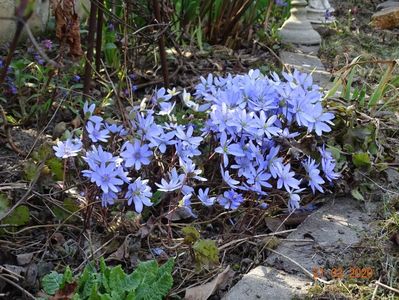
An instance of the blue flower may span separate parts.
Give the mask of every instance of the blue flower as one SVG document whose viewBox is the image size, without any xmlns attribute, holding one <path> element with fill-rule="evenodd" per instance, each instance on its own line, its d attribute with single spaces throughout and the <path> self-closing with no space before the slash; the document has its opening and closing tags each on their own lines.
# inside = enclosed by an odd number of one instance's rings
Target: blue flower
<svg viewBox="0 0 399 300">
<path fill-rule="evenodd" d="M 334 171 L 336 164 L 335 160 L 332 156 L 331 152 L 325 149 L 325 148 L 324 144 L 323 147 L 319 147 L 319 151 L 322 157 L 321 163 L 323 172 L 326 179 L 330 182 L 339 178 L 340 174 Z"/>
<path fill-rule="evenodd" d="M 273 126 L 277 120 L 277 116 L 273 115 L 267 119 L 266 115 L 264 111 L 261 111 L 259 117 L 255 116 L 255 123 L 258 129 L 258 134 L 262 136 L 265 135 L 271 140 L 272 136 L 277 136 L 281 131 L 280 127 Z"/>
<path fill-rule="evenodd" d="M 125 182 L 119 178 L 120 171 L 114 163 L 104 164 L 106 163 L 101 163 L 100 166 L 96 166 L 94 170 L 86 170 L 82 171 L 85 177 L 89 177 L 91 182 L 95 182 L 97 186 L 101 188 L 104 193 L 108 193 L 110 191 L 115 192 L 119 192 L 117 186 L 121 185 Z"/>
<path fill-rule="evenodd" d="M 277 182 L 277 188 L 280 189 L 284 186 L 285 190 L 289 192 L 291 191 L 291 188 L 295 189 L 299 189 L 299 185 L 300 181 L 294 178 L 295 173 L 290 171 L 291 166 L 290 165 L 290 164 L 285 165 L 281 164 L 277 164 L 276 168 L 277 168 L 278 181 Z"/>
<path fill-rule="evenodd" d="M 152 194 L 151 189 L 148 185 L 148 180 L 142 180 L 139 176 L 133 183 L 129 184 L 128 189 L 128 190 L 125 197 L 128 199 L 128 205 L 131 205 L 133 201 L 134 203 L 136 212 L 141 213 L 143 209 L 143 205 L 148 206 L 152 206 L 153 204 L 151 201 Z"/>
<path fill-rule="evenodd" d="M 236 188 L 236 187 L 240 182 L 231 178 L 230 174 L 228 170 L 224 170 L 222 165 L 220 165 L 221 173 L 223 179 L 225 183 L 231 187 L 232 188 Z"/>
<path fill-rule="evenodd" d="M 178 175 L 176 168 L 173 168 L 169 175 L 169 182 L 164 179 L 161 179 L 161 184 L 155 183 L 158 187 L 159 192 L 160 191 L 169 192 L 182 188 L 183 183 L 185 179 L 185 175 L 183 174 Z"/>
<path fill-rule="evenodd" d="M 175 134 L 177 138 L 179 138 L 182 143 L 183 146 L 199 146 L 201 142 L 204 139 L 201 137 L 194 137 L 193 134 L 193 130 L 194 130 L 193 126 L 189 126 L 186 133 L 181 129 L 183 128 L 177 127 L 176 130 Z"/>
<path fill-rule="evenodd" d="M 176 141 L 172 139 L 175 137 L 175 132 L 174 131 L 166 133 L 162 133 L 158 136 L 155 136 L 151 138 L 150 137 L 150 142 L 149 146 L 152 147 L 157 147 L 162 154 L 164 154 L 168 145 L 173 145 L 177 142 Z"/>
<path fill-rule="evenodd" d="M 91 140 L 91 141 L 95 143 L 100 141 L 104 142 L 108 142 L 107 141 L 110 136 L 109 135 L 109 130 L 107 129 L 102 129 L 103 124 L 101 122 L 97 123 L 94 123 L 90 121 L 88 121 L 86 127 L 86 129 L 88 133 L 88 135 Z"/>
<path fill-rule="evenodd" d="M 300 208 L 300 198 L 299 193 L 303 191 L 305 189 L 299 189 L 297 190 L 289 191 L 289 195 L 288 208 L 289 212 L 292 212 L 297 209 Z"/>
<path fill-rule="evenodd" d="M 55 156 L 65 159 L 70 157 L 77 156 L 78 154 L 82 149 L 82 142 L 78 139 L 72 139 L 70 138 L 63 142 L 62 141 L 58 141 L 56 146 L 52 146 L 55 152 Z"/>
<path fill-rule="evenodd" d="M 219 204 L 223 206 L 225 209 L 234 210 L 235 210 L 243 203 L 244 199 L 242 195 L 238 193 L 233 190 L 229 190 L 225 192 L 224 191 L 223 196 L 219 196 L 218 199 Z"/>
<path fill-rule="evenodd" d="M 149 158 L 151 157 L 152 153 L 149 149 L 148 145 L 144 144 L 145 145 L 141 145 L 141 143 L 139 140 L 135 140 L 133 144 L 129 142 L 127 142 L 123 145 L 121 155 L 125 160 L 125 165 L 126 167 L 130 167 L 134 166 L 134 167 L 136 171 L 140 170 L 141 166 L 150 164 L 150 160 Z"/>
<path fill-rule="evenodd" d="M 243 151 L 241 146 L 238 144 L 230 144 L 231 140 L 229 140 L 228 142 L 226 133 L 224 131 L 221 133 L 220 140 L 220 145 L 222 145 L 218 147 L 214 150 L 215 152 L 223 155 L 223 163 L 226 168 L 228 164 L 228 154 L 235 155 L 233 156 L 240 157 L 244 157 L 245 155 Z"/>
<path fill-rule="evenodd" d="M 325 183 L 325 182 L 319 174 L 320 174 L 320 170 L 318 169 L 318 165 L 315 160 L 308 157 L 307 161 L 303 162 L 304 167 L 307 172 L 309 184 L 314 194 L 316 189 L 319 191 L 323 193 L 323 189 L 321 185 Z"/>
<path fill-rule="evenodd" d="M 101 198 L 101 202 L 103 207 L 107 207 L 109 205 L 113 205 L 116 199 L 118 199 L 118 198 L 117 194 L 111 191 L 107 192 L 109 193 L 102 193 Z"/>
<path fill-rule="evenodd" d="M 209 194 L 209 188 L 204 189 L 206 190 L 199 189 L 198 192 L 198 196 L 197 194 L 198 199 L 202 202 L 203 205 L 207 206 L 211 206 L 215 203 L 216 197 L 209 197 L 208 192 Z"/>
</svg>

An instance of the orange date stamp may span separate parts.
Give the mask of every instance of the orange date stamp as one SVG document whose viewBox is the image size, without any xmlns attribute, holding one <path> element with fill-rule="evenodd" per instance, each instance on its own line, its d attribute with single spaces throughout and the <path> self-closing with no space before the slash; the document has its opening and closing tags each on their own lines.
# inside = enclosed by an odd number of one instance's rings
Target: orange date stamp
<svg viewBox="0 0 399 300">
<path fill-rule="evenodd" d="M 353 267 L 345 268 L 341 266 L 337 266 L 330 269 L 326 269 L 322 267 L 316 267 L 312 268 L 312 272 L 314 280 L 320 279 L 324 277 L 330 276 L 334 279 L 340 280 L 353 279 L 364 279 L 368 280 L 372 279 L 375 273 L 373 267 Z"/>
</svg>

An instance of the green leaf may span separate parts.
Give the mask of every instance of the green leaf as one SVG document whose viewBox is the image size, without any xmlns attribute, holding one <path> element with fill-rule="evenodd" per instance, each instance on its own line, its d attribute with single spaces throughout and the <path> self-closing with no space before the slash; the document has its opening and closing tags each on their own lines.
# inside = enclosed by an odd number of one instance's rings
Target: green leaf
<svg viewBox="0 0 399 300">
<path fill-rule="evenodd" d="M 51 171 L 53 175 L 55 180 L 60 181 L 62 181 L 64 175 L 63 164 L 60 160 L 54 157 L 47 160 L 46 164 L 49 168 Z"/>
<path fill-rule="evenodd" d="M 39 175 L 40 171 L 36 163 L 30 160 L 26 162 L 24 166 L 24 173 L 25 177 L 28 181 L 32 181 L 33 180 Z"/>
<path fill-rule="evenodd" d="M 3 219 L 2 223 L 5 224 L 9 224 L 13 225 L 18 226 L 24 225 L 29 222 L 30 217 L 30 213 L 28 207 L 23 205 L 21 205 L 15 208 L 15 209 L 10 215 Z"/>
<path fill-rule="evenodd" d="M 352 155 L 352 160 L 355 166 L 359 168 L 368 168 L 371 166 L 371 162 L 369 154 L 364 152 L 359 152 L 361 153 L 356 153 Z"/>
<path fill-rule="evenodd" d="M 200 239 L 202 240 L 198 240 L 194 245 L 193 248 L 195 255 L 196 262 L 198 266 L 203 266 L 208 267 L 219 263 L 219 251 L 215 241 L 214 240 L 204 239 Z"/>
<path fill-rule="evenodd" d="M 43 289 L 48 295 L 53 295 L 59 290 L 64 276 L 55 271 L 52 271 L 52 272 L 44 276 L 41 281 Z"/>
<path fill-rule="evenodd" d="M 351 194 L 353 197 L 354 198 L 357 200 L 363 201 L 365 200 L 363 196 L 356 187 L 355 189 L 351 190 Z"/>
<path fill-rule="evenodd" d="M 141 262 L 134 272 L 130 276 L 131 282 L 135 282 L 135 284 L 139 284 L 135 292 L 136 293 L 135 298 L 137 300 L 162 300 L 167 294 L 173 285 L 173 279 L 171 273 L 173 268 L 174 262 L 172 258 L 160 268 L 158 266 L 156 261 Z"/>
<path fill-rule="evenodd" d="M 2 193 L 0 193 L 0 217 L 2 217 L 6 212 L 9 208 L 10 206 L 10 202 L 6 194 Z"/>
<path fill-rule="evenodd" d="M 377 88 L 373 93 L 370 98 L 368 105 L 369 108 L 374 108 L 375 106 L 381 98 L 383 94 L 385 88 L 391 76 L 393 71 L 396 64 L 394 60 L 388 67 L 386 71 L 380 81 Z"/>
<path fill-rule="evenodd" d="M 64 272 L 62 280 L 60 287 L 62 289 L 64 288 L 66 284 L 69 284 L 73 282 L 73 275 L 71 270 L 69 266 L 67 266 Z"/>
<path fill-rule="evenodd" d="M 195 227 L 191 226 L 187 226 L 182 229 L 182 232 L 184 236 L 184 243 L 190 245 L 194 244 L 196 241 L 200 239 L 200 234 Z"/>
</svg>

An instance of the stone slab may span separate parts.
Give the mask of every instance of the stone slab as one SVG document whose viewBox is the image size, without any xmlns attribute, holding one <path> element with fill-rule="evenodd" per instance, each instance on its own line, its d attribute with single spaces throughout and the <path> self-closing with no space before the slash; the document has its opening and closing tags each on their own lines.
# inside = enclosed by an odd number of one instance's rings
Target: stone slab
<svg viewBox="0 0 399 300">
<path fill-rule="evenodd" d="M 326 71 L 321 61 L 318 57 L 311 55 L 307 54 L 290 52 L 286 51 L 280 51 L 280 57 L 285 66 L 291 69 L 297 69 L 302 72 L 312 73 L 313 78 L 315 83 L 322 87 L 326 87 L 330 83 L 331 75 L 330 73 Z"/>
<path fill-rule="evenodd" d="M 399 7 L 399 1 L 395 1 L 391 0 L 392 1 L 386 1 L 377 5 L 377 9 L 381 10 L 384 9 L 392 7 Z"/>
<path fill-rule="evenodd" d="M 225 300 L 282 300 L 291 300 L 296 296 L 300 296 L 306 293 L 306 289 L 311 283 L 308 279 L 301 276 L 292 275 L 269 267 L 259 266 L 244 276 L 222 299 Z"/>
<path fill-rule="evenodd" d="M 286 256 L 299 263 L 310 272 L 315 268 L 325 268 L 337 266 L 350 267 L 354 249 L 350 248 L 360 242 L 363 235 L 370 231 L 369 224 L 372 219 L 372 210 L 375 214 L 375 208 L 373 204 L 369 211 L 365 211 L 364 204 L 350 198 L 342 198 L 336 199 L 327 204 L 311 215 L 298 227 L 296 231 L 290 234 L 287 239 L 295 240 L 300 239 L 312 239 L 314 243 L 288 242 L 282 242 L 276 250 L 278 252 Z M 279 269 L 293 274 L 297 273 L 302 275 L 303 271 L 300 268 L 280 255 L 272 254 L 266 259 L 267 264 Z"/>
</svg>

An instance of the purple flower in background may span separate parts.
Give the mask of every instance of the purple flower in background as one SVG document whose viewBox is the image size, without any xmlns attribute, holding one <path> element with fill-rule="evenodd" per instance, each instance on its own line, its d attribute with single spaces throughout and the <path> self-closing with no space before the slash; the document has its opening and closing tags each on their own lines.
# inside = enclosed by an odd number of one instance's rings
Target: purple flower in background
<svg viewBox="0 0 399 300">
<path fill-rule="evenodd" d="M 53 42 L 51 41 L 52 40 L 46 39 L 42 41 L 42 46 L 47 50 L 51 50 L 53 45 Z"/>
<path fill-rule="evenodd" d="M 80 82 L 81 78 L 79 75 L 74 75 L 72 78 L 73 81 L 76 82 Z"/>
<path fill-rule="evenodd" d="M 54 148 L 55 154 L 58 158 L 63 158 L 63 159 L 75 156 L 77 156 L 80 151 L 81 151 L 82 147 L 82 142 L 78 139 L 69 139 L 63 142 L 61 141 L 57 142 L 57 145 L 52 147 Z"/>
<path fill-rule="evenodd" d="M 121 152 L 121 158 L 122 156 L 125 160 L 125 165 L 126 167 L 130 167 L 134 166 L 134 167 L 136 171 L 140 170 L 141 166 L 150 164 L 150 160 L 149 158 L 151 157 L 152 153 L 149 149 L 148 145 L 144 144 L 142 146 L 140 141 L 136 139 L 133 144 L 129 142 L 127 142 L 123 145 L 122 149 L 125 151 Z"/>
<path fill-rule="evenodd" d="M 218 199 L 219 204 L 223 206 L 226 209 L 235 210 L 243 203 L 244 199 L 242 195 L 238 193 L 233 190 L 229 190 L 225 192 L 224 191 L 223 196 L 219 196 Z"/>
<path fill-rule="evenodd" d="M 283 7 L 288 6 L 288 3 L 284 0 L 275 0 L 275 4 L 278 6 Z"/>
<path fill-rule="evenodd" d="M 40 55 L 36 53 L 35 55 L 34 53 L 34 57 L 38 64 L 40 65 L 44 65 L 45 61 L 41 56 L 42 55 Z"/>
<path fill-rule="evenodd" d="M 138 177 L 135 181 L 128 186 L 128 190 L 125 197 L 128 199 L 128 205 L 131 205 L 133 201 L 134 203 L 136 212 L 141 213 L 143 209 L 143 205 L 148 206 L 152 206 L 153 204 L 150 199 L 152 196 L 151 188 L 148 185 L 148 180 L 141 180 L 141 177 Z"/>
<path fill-rule="evenodd" d="M 325 20 L 327 21 L 331 19 L 332 17 L 332 12 L 328 9 L 327 9 L 324 14 Z"/>
</svg>

